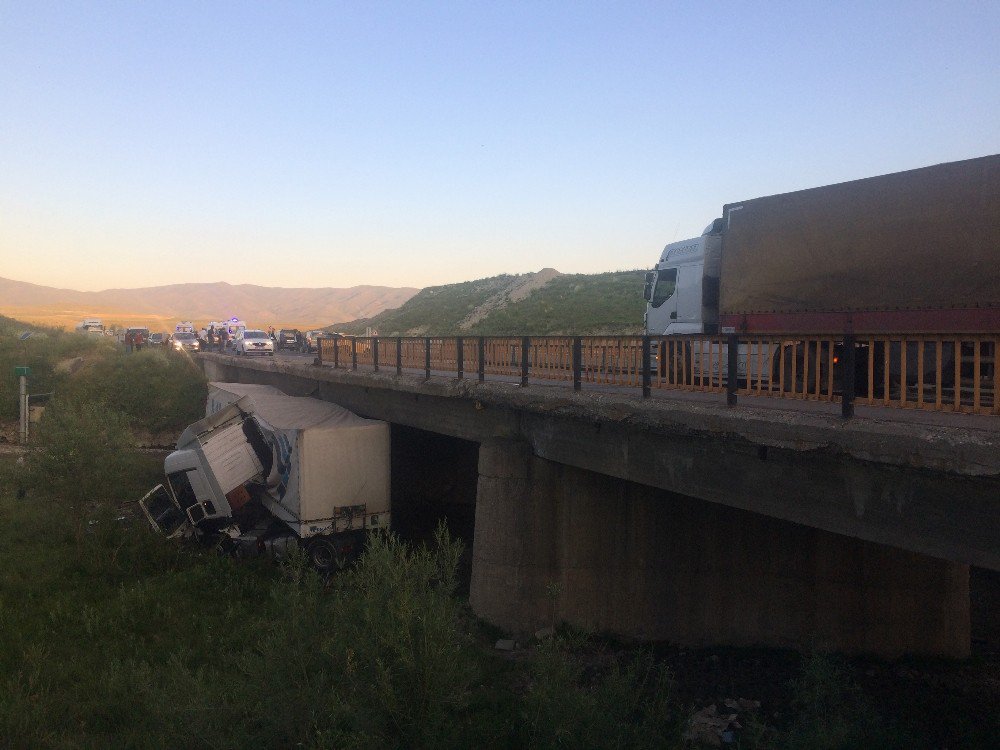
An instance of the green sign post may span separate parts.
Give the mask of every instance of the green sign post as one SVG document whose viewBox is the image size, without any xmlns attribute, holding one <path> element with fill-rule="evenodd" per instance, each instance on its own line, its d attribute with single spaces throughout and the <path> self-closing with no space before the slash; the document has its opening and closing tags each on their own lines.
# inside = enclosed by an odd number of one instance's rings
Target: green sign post
<svg viewBox="0 0 1000 750">
<path fill-rule="evenodd" d="M 15 374 L 19 379 L 20 434 L 20 440 L 21 444 L 26 444 L 28 439 L 28 409 L 27 378 L 30 374 L 30 367 L 26 366 L 15 366 Z"/>
</svg>

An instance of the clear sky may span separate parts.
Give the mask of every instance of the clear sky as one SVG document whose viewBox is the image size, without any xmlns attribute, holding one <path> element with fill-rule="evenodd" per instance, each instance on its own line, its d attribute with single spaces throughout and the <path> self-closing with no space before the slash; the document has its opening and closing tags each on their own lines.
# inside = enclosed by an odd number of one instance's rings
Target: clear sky
<svg viewBox="0 0 1000 750">
<path fill-rule="evenodd" d="M 151 2 L 0 0 L 0 277 L 87 290 L 209 280 L 287 286 L 425 286 L 550 267 L 569 273 L 650 267 L 665 243 L 697 234 L 728 202 L 999 152 L 1000 148 L 1000 2 L 531 2 Z"/>
</svg>

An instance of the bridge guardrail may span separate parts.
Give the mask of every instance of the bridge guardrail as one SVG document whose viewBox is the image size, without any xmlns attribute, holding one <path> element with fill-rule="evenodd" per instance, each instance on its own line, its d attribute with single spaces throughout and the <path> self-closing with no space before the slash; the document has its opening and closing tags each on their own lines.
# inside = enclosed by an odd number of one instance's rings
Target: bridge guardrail
<svg viewBox="0 0 1000 750">
<path fill-rule="evenodd" d="M 726 335 L 539 337 L 322 337 L 319 341 L 320 364 L 342 369 L 421 371 L 429 378 L 436 374 L 464 377 L 517 379 L 525 385 L 532 381 L 570 381 L 578 391 L 586 384 L 640 389 L 647 398 L 655 390 L 677 390 L 727 394 L 727 402 L 735 405 L 740 395 L 842 403 L 842 414 L 851 416 L 855 403 L 885 407 L 1000 415 L 996 392 L 996 356 L 1000 343 L 1000 335 L 861 335 L 833 336 L 812 334 L 771 336 L 730 334 Z"/>
</svg>

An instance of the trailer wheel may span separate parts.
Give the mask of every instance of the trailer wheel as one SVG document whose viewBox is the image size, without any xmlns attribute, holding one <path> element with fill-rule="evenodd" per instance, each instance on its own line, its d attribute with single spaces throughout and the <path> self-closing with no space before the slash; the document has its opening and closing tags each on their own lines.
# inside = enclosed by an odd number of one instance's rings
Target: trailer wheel
<svg viewBox="0 0 1000 750">
<path fill-rule="evenodd" d="M 338 550 L 336 545 L 333 540 L 325 537 L 315 537 L 308 542 L 306 546 L 306 551 L 310 563 L 318 572 L 328 572 L 334 569 L 338 566 L 338 559 L 342 559 L 342 556 L 338 554 Z"/>
</svg>

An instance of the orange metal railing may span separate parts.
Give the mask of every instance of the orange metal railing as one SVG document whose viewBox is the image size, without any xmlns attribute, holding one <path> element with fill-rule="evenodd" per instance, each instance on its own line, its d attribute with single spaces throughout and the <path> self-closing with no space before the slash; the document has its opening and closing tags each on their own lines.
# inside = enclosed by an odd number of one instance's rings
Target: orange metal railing
<svg viewBox="0 0 1000 750">
<path fill-rule="evenodd" d="M 321 363 L 343 369 L 374 369 L 480 379 L 491 378 L 572 382 L 574 386 L 642 388 L 643 395 L 672 390 L 727 394 L 731 404 L 739 395 L 843 403 L 846 416 L 848 403 L 885 407 L 999 415 L 1000 407 L 996 398 L 996 355 L 1000 345 L 1000 335 L 861 335 L 844 337 L 805 335 L 682 335 L 663 337 L 620 336 L 560 337 L 321 337 L 319 347 Z"/>
</svg>

